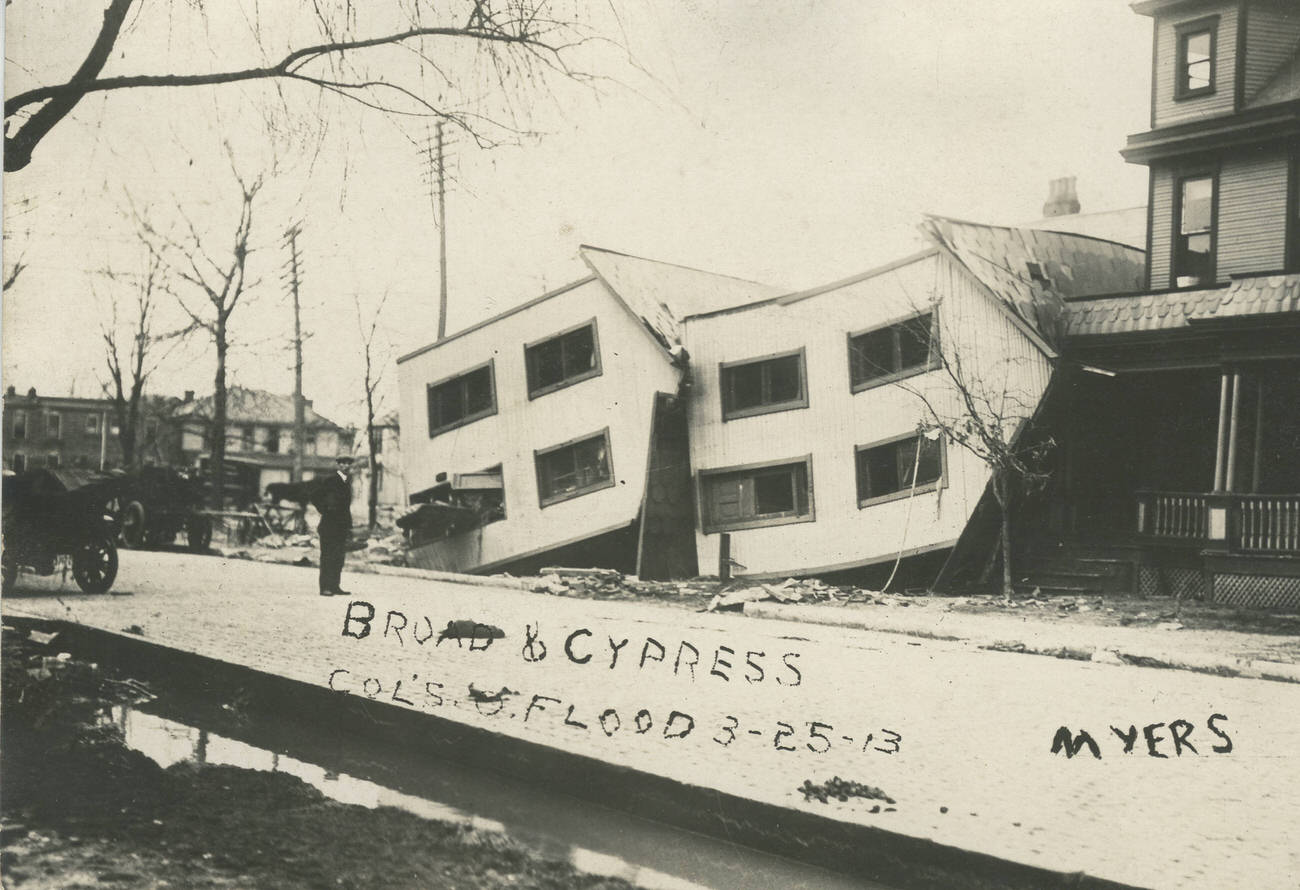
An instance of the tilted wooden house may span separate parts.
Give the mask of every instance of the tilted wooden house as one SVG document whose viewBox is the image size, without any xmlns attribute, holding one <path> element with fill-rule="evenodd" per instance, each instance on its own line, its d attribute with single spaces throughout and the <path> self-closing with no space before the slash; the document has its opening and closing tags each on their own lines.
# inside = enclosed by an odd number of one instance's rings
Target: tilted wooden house
<svg viewBox="0 0 1300 890">
<path fill-rule="evenodd" d="M 412 561 L 423 567 L 459 571 L 534 571 L 547 564 L 611 567 L 647 577 L 689 576 L 696 573 L 684 408 L 679 396 L 685 365 L 677 319 L 688 312 L 768 296 L 776 289 L 750 282 L 584 246 L 580 251 L 592 274 L 398 359 L 404 471 L 411 502 L 422 506 L 408 520 Z"/>
<path fill-rule="evenodd" d="M 701 565 L 716 565 L 723 533 L 728 534 L 736 574 L 760 577 L 846 573 L 881 583 L 901 561 L 917 584 L 932 582 L 963 532 L 991 480 L 988 465 L 944 435 L 965 413 L 961 388 L 994 413 L 1011 435 L 1033 415 L 1051 379 L 1058 352 L 1053 344 L 1067 297 L 1137 287 L 1143 277 L 1142 251 L 1086 236 L 987 226 L 932 217 L 924 227 L 934 246 L 910 258 L 822 287 L 686 318 L 685 343 L 691 359 L 690 435 L 698 508 L 697 546 Z"/>
</svg>

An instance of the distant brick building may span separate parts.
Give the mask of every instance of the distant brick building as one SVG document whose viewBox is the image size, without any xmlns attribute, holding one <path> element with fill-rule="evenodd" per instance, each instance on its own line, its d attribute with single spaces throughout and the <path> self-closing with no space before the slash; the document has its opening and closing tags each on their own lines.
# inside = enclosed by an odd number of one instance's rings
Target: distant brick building
<svg viewBox="0 0 1300 890">
<path fill-rule="evenodd" d="M 6 392 L 3 405 L 3 450 L 5 467 L 17 471 L 35 467 L 63 467 L 94 468 L 118 466 L 122 460 L 121 449 L 113 425 L 112 405 L 109 400 L 38 395 L 34 388 L 19 396 L 11 385 Z"/>
</svg>

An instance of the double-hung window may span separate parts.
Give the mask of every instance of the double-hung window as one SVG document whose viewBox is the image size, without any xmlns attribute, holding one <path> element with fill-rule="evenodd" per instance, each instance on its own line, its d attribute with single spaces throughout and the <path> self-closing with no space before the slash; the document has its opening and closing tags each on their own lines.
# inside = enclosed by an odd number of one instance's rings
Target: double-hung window
<svg viewBox="0 0 1300 890">
<path fill-rule="evenodd" d="M 491 360 L 483 365 L 431 384 L 427 388 L 428 425 L 430 437 L 494 414 L 497 410 L 494 377 L 494 366 Z"/>
<path fill-rule="evenodd" d="M 857 497 L 860 507 L 908 496 L 914 492 L 934 491 L 940 484 L 944 474 L 944 450 L 942 437 L 929 438 L 922 435 L 910 434 L 905 436 L 869 445 L 859 446 L 856 450 Z"/>
<path fill-rule="evenodd" d="M 937 329 L 937 313 L 925 312 L 888 325 L 849 335 L 849 357 L 851 389 L 855 392 L 899 380 L 937 367 L 939 359 Z"/>
<path fill-rule="evenodd" d="M 1178 25 L 1175 30 L 1177 43 L 1175 66 L 1175 99 L 1180 100 L 1211 94 L 1215 91 L 1216 65 L 1216 44 L 1218 17 L 1214 16 Z"/>
<path fill-rule="evenodd" d="M 587 322 L 525 346 L 525 358 L 529 399 L 533 399 L 545 394 L 599 375 L 601 368 L 596 319 Z"/>
<path fill-rule="evenodd" d="M 15 409 L 12 414 L 12 437 L 17 440 L 25 439 L 27 435 L 27 414 L 25 410 L 21 409 Z"/>
<path fill-rule="evenodd" d="M 47 437 L 57 439 L 61 438 L 62 428 L 60 413 L 52 411 L 46 415 L 46 433 Z"/>
<path fill-rule="evenodd" d="M 800 349 L 796 351 L 720 365 L 720 382 L 723 420 L 728 420 L 808 406 L 808 392 L 806 380 L 805 351 Z"/>
<path fill-rule="evenodd" d="M 703 529 L 706 533 L 814 520 L 812 486 L 811 456 L 796 459 L 703 471 L 699 474 Z"/>
<path fill-rule="evenodd" d="M 98 435 L 100 431 L 100 415 L 91 413 L 85 416 L 85 434 L 91 434 Z"/>
<path fill-rule="evenodd" d="M 607 428 L 602 431 L 534 452 L 540 503 L 542 507 L 609 487 L 615 484 L 610 453 L 609 432 Z"/>
<path fill-rule="evenodd" d="M 1215 242 L 1215 207 L 1216 177 L 1210 173 L 1185 176 L 1178 180 L 1176 194 L 1175 238 L 1172 275 L 1174 287 L 1207 286 L 1213 284 L 1215 277 L 1214 246 Z"/>
</svg>

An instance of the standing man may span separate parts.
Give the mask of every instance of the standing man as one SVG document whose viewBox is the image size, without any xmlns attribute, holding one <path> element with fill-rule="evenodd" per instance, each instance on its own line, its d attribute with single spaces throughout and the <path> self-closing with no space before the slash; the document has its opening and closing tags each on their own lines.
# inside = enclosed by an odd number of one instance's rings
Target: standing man
<svg viewBox="0 0 1300 890">
<path fill-rule="evenodd" d="M 319 591 L 321 596 L 351 595 L 339 587 L 351 526 L 350 504 L 352 495 L 349 475 L 353 458 L 344 454 L 336 458 L 337 471 L 325 477 L 312 480 L 311 501 L 321 515 L 318 530 L 320 545 Z"/>
</svg>

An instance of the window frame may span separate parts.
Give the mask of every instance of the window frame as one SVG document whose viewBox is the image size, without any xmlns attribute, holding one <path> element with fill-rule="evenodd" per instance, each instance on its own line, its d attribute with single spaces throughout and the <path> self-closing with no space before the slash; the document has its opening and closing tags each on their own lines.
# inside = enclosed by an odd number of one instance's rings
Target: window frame
<svg viewBox="0 0 1300 890">
<path fill-rule="evenodd" d="M 1218 76 L 1218 43 L 1217 38 L 1220 16 L 1212 15 L 1174 25 L 1175 36 L 1174 101 L 1182 101 L 1212 95 L 1216 92 Z M 1188 87 L 1187 68 L 1187 53 L 1189 39 L 1203 33 L 1209 34 L 1209 63 L 1210 67 L 1209 84 L 1203 87 L 1193 88 Z"/>
<path fill-rule="evenodd" d="M 426 417 L 429 429 L 428 433 L 430 440 L 446 432 L 462 427 L 498 413 L 498 402 L 495 375 L 494 357 L 486 361 L 456 373 L 426 384 Z M 492 402 L 488 408 L 463 416 L 455 421 L 437 427 L 433 427 L 433 416 L 431 401 L 433 391 L 437 388 L 480 371 L 484 368 L 488 369 L 489 388 Z"/>
<path fill-rule="evenodd" d="M 1173 289 L 1202 289 L 1215 287 L 1218 282 L 1217 256 L 1219 221 L 1220 179 L 1218 165 L 1175 170 L 1172 199 L 1172 240 L 1169 263 L 1169 287 Z M 1184 253 L 1182 225 L 1184 187 L 1187 182 L 1199 179 L 1209 179 L 1211 186 L 1211 201 L 1209 235 L 1210 239 L 1208 280 L 1191 285 L 1179 286 L 1180 259 Z"/>
<path fill-rule="evenodd" d="M 708 534 L 817 521 L 814 494 L 813 455 L 809 453 L 801 456 L 700 470 L 696 472 L 696 495 L 699 525 L 703 534 Z M 770 468 L 801 465 L 804 469 L 807 512 L 742 519 L 731 521 L 718 521 L 712 516 L 709 482 L 712 478 L 745 474 L 752 476 Z"/>
<path fill-rule="evenodd" d="M 16 473 L 26 472 L 27 466 L 27 457 L 23 451 L 13 452 L 10 456 L 10 468 Z"/>
<path fill-rule="evenodd" d="M 719 363 L 718 374 L 722 422 L 767 414 L 809 407 L 809 391 L 807 375 L 806 346 L 795 349 L 744 359 Z M 766 403 L 747 408 L 736 409 L 729 407 L 732 399 L 730 386 L 728 380 L 728 373 L 734 369 L 783 359 L 796 355 L 799 360 L 799 394 L 795 399 L 771 403 Z"/>
<path fill-rule="evenodd" d="M 100 435 L 100 415 L 91 411 L 85 415 L 84 431 L 86 435 Z"/>
<path fill-rule="evenodd" d="M 11 434 L 14 440 L 26 440 L 28 436 L 29 424 L 30 418 L 26 409 L 14 409 L 11 414 Z"/>
<path fill-rule="evenodd" d="M 938 306 L 918 311 L 885 323 L 851 332 L 846 337 L 848 372 L 851 393 L 855 394 L 870 389 L 890 384 L 938 369 L 941 365 L 941 361 Z M 857 338 L 883 330 L 901 328 L 908 323 L 926 315 L 931 315 L 929 347 L 929 355 L 925 363 L 860 381 L 854 381 L 854 342 Z M 901 365 L 901 347 L 896 335 L 893 344 L 895 353 Z"/>
<path fill-rule="evenodd" d="M 60 469 L 62 464 L 60 451 L 55 450 L 51 450 L 47 455 L 45 459 L 45 467 L 52 469 Z"/>
<path fill-rule="evenodd" d="M 909 440 L 924 438 L 914 430 L 909 432 L 854 446 L 853 457 L 855 492 L 858 509 L 862 509 L 935 491 L 948 487 L 949 467 L 947 456 L 947 436 L 941 432 L 937 441 L 940 459 L 940 476 L 935 480 L 916 486 L 914 492 L 910 485 L 900 490 L 866 498 L 857 498 L 857 492 L 860 485 L 859 472 L 859 455 L 863 452 Z"/>
<path fill-rule="evenodd" d="M 546 336 L 524 344 L 524 358 L 525 380 L 528 397 L 530 401 L 551 393 L 599 376 L 603 373 L 597 317 L 593 317 Z M 551 341 L 560 339 L 587 327 L 591 329 L 594 363 L 592 367 L 575 375 L 556 382 L 533 388 L 535 376 L 535 361 L 532 355 L 533 350 Z"/>
<path fill-rule="evenodd" d="M 534 465 L 539 507 L 543 509 L 549 506 L 609 488 L 614 487 L 617 483 L 613 462 L 609 426 L 600 430 L 579 436 L 551 446 L 534 450 Z M 546 487 L 543 483 L 542 459 L 554 453 L 598 438 L 603 438 L 608 472 L 608 477 L 602 481 L 569 491 L 550 495 L 544 494 Z"/>
<path fill-rule="evenodd" d="M 63 428 L 61 412 L 54 410 L 47 410 L 45 414 L 45 436 L 52 439 L 61 440 Z"/>
</svg>

